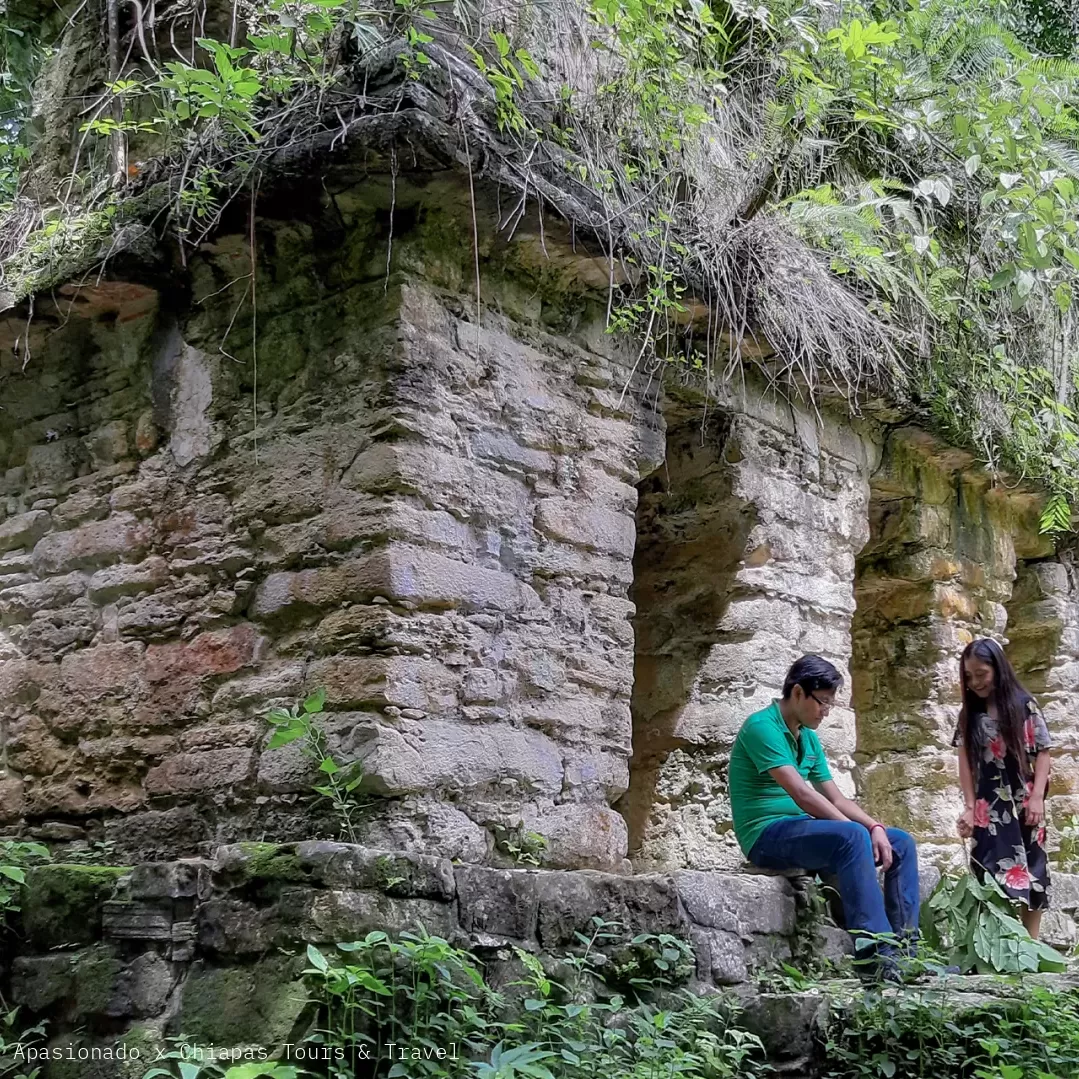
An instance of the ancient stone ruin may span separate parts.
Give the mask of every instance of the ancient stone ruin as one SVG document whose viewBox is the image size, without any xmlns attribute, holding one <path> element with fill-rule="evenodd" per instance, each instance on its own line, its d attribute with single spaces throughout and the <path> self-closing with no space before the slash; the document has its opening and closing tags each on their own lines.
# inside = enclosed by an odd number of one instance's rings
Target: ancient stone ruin
<svg viewBox="0 0 1079 1079">
<path fill-rule="evenodd" d="M 593 915 L 620 916 L 629 930 L 678 933 L 694 943 L 698 985 L 733 985 L 797 947 L 798 885 L 747 873 L 731 829 L 724 770 L 738 724 L 776 695 L 787 665 L 804 651 L 828 657 L 846 683 L 821 735 L 842 788 L 920 839 L 927 885 L 964 855 L 953 825 L 960 806 L 952 737 L 958 701 L 958 652 L 974 635 L 997 635 L 1043 704 L 1055 739 L 1051 801 L 1056 821 L 1079 809 L 1079 580 L 1071 552 L 1039 534 L 1040 491 L 987 470 L 916 423 L 892 401 L 789 397 L 767 378 L 769 347 L 750 332 L 735 344 L 758 359 L 758 374 L 732 381 L 642 363 L 635 344 L 607 331 L 608 289 L 616 270 L 598 240 L 532 204 L 510 231 L 501 187 L 418 143 L 407 161 L 348 141 L 308 163 L 265 178 L 253 206 L 237 204 L 182 268 L 162 252 L 119 255 L 103 273 L 64 284 L 0 316 L 2 519 L 0 523 L 0 824 L 7 835 L 50 842 L 59 857 L 97 847 L 120 869 L 51 866 L 35 871 L 24 946 L 10 969 L 16 1003 L 153 1040 L 172 1022 L 214 1041 L 243 1038 L 249 1007 L 281 1038 L 298 1018 L 286 1001 L 298 968 L 273 949 L 422 923 L 494 956 L 511 944 L 554 950 Z M 339 762 L 362 762 L 367 803 L 351 846 L 313 786 L 319 778 L 296 745 L 268 751 L 267 713 L 323 688 L 328 747 Z M 1079 885 L 1063 874 L 1045 936 L 1065 946 L 1079 938 Z M 684 329 L 703 333 L 709 312 L 688 310 Z M 843 951 L 839 932 L 813 946 Z"/>
</svg>

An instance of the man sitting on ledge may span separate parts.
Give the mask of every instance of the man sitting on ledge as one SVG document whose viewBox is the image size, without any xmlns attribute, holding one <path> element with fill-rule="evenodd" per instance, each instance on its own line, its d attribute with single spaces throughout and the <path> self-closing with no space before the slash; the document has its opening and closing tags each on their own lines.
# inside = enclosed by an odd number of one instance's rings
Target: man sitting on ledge
<svg viewBox="0 0 1079 1079">
<path fill-rule="evenodd" d="M 898 981 L 894 940 L 913 941 L 919 921 L 919 880 L 915 842 L 907 832 L 880 824 L 840 792 L 833 780 L 816 730 L 833 706 L 842 677 L 835 667 L 819 656 L 807 655 L 795 662 L 786 675 L 781 699 L 745 719 L 734 744 L 729 764 L 729 789 L 736 838 L 749 861 L 763 869 L 784 870 L 799 866 L 810 872 L 836 874 L 848 932 L 874 942 L 856 950 L 856 962 L 866 974 Z M 878 882 L 876 864 L 885 868 L 883 896 Z"/>
</svg>

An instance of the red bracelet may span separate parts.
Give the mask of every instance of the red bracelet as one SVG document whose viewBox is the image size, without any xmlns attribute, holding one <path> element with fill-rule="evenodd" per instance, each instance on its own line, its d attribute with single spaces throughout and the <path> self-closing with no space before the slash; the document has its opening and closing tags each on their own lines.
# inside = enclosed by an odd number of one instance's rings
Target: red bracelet
<svg viewBox="0 0 1079 1079">
<path fill-rule="evenodd" d="M 884 825 L 878 822 L 870 826 L 869 831 L 872 835 L 872 831 L 878 828 L 887 831 Z"/>
</svg>

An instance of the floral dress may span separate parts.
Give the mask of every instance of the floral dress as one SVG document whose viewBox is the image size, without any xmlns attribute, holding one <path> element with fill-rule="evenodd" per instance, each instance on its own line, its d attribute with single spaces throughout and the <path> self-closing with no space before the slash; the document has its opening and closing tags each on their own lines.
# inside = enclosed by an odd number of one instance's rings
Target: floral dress
<svg viewBox="0 0 1079 1079">
<path fill-rule="evenodd" d="M 1021 901 L 1031 909 L 1048 909 L 1050 881 L 1045 846 L 1046 829 L 1044 823 L 1033 829 L 1023 822 L 1021 810 L 1027 803 L 1033 783 L 1023 779 L 1015 756 L 1009 751 L 996 723 L 987 713 L 972 716 L 969 730 L 980 748 L 976 773 L 972 864 L 980 881 L 987 870 L 1011 898 Z M 1051 745 L 1046 723 L 1035 702 L 1031 698 L 1027 703 L 1029 713 L 1024 727 L 1024 746 L 1032 776 L 1037 754 Z M 963 746 L 961 734 L 957 728 L 952 745 Z"/>
</svg>

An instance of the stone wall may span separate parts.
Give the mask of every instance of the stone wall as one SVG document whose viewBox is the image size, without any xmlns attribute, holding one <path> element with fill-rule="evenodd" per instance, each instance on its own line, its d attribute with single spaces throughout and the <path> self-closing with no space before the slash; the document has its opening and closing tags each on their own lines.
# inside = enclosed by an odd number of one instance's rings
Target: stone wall
<svg viewBox="0 0 1079 1079">
<path fill-rule="evenodd" d="M 6 352 L 0 434 L 6 502 L 0 529 L 0 705 L 5 729 L 0 821 L 54 839 L 104 838 L 134 857 L 175 857 L 227 839 L 328 834 L 308 802 L 314 774 L 295 748 L 264 754 L 264 710 L 325 686 L 332 748 L 343 759 L 362 758 L 377 806 L 368 833 L 396 849 L 425 849 L 479 863 L 493 857 L 496 828 L 523 825 L 548 837 L 550 865 L 620 867 L 627 850 L 624 819 L 609 806 L 628 786 L 632 644 L 630 589 L 637 479 L 662 456 L 662 438 L 636 392 L 621 392 L 631 374 L 580 279 L 607 282 L 608 272 L 552 224 L 541 237 L 522 227 L 512 244 L 495 238 L 493 217 L 482 218 L 482 324 L 468 303 L 473 229 L 462 179 L 395 185 L 372 180 L 313 202 L 295 191 L 265 194 L 257 223 L 257 336 L 243 284 L 253 264 L 244 234 L 224 232 L 189 265 L 190 297 L 108 282 L 36 311 L 28 361 Z"/>
<path fill-rule="evenodd" d="M 77 1074 L 82 1079 L 140 1078 L 165 1038 L 183 1033 L 190 1044 L 222 1049 L 253 1045 L 272 1053 L 280 1044 L 299 1042 L 313 1018 L 302 976 L 308 944 L 328 949 L 376 930 L 393 933 L 423 928 L 477 954 L 492 986 L 506 985 L 522 973 L 512 949 L 531 951 L 553 971 L 563 955 L 580 952 L 579 932 L 591 938 L 598 915 L 615 938 L 598 947 L 635 977 L 631 939 L 639 933 L 675 935 L 692 947 L 693 958 L 671 977 L 702 992 L 744 983 L 773 959 L 789 959 L 805 896 L 783 878 L 690 872 L 625 876 L 586 871 L 560 872 L 455 866 L 449 859 L 314 841 L 287 846 L 253 844 L 219 849 L 213 858 L 144 864 L 129 870 L 57 865 L 35 869 L 29 875 L 23 917 L 24 942 L 10 962 L 10 1000 L 24 1019 L 46 1019 L 51 1046 L 64 1056 L 83 1047 L 141 1048 L 142 1067 L 126 1071 L 114 1061 L 49 1065 L 48 1079 Z M 835 955 L 845 944 L 827 936 L 818 945 Z"/>
</svg>

